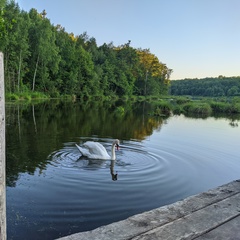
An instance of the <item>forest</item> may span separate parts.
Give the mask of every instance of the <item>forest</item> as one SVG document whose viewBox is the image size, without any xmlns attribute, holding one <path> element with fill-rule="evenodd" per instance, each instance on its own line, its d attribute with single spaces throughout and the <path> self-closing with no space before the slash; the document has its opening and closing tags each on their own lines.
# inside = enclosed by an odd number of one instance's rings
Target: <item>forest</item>
<svg viewBox="0 0 240 240">
<path fill-rule="evenodd" d="M 240 96 L 240 77 L 225 77 L 220 75 L 216 78 L 193 79 L 188 79 L 171 81 L 171 85 L 170 92 L 173 95 L 185 95 L 196 96 L 217 97 L 229 97 Z"/>
<path fill-rule="evenodd" d="M 52 97 L 58 97 L 64 95 L 73 95 L 80 98 L 87 98 L 91 96 L 145 96 L 152 95 L 156 96 L 161 95 L 168 94 L 170 83 L 170 76 L 172 71 L 153 54 L 147 49 L 138 49 L 131 47 L 131 40 L 119 46 L 115 46 L 112 42 L 98 46 L 96 38 L 88 36 L 87 31 L 79 35 L 74 35 L 74 33 L 68 33 L 63 26 L 59 25 L 54 26 L 47 17 L 47 13 L 44 9 L 40 14 L 36 9 L 32 9 L 28 12 L 21 10 L 17 3 L 12 0 L 0 0 L 0 49 L 4 54 L 5 86 L 6 93 L 36 92 L 40 92 Z"/>
</svg>

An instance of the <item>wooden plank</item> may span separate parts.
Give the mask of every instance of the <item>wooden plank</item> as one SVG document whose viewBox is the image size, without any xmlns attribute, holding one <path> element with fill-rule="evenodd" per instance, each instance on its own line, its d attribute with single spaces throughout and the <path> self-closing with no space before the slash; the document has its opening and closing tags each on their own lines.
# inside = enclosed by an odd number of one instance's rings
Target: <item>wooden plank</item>
<svg viewBox="0 0 240 240">
<path fill-rule="evenodd" d="M 190 239 L 194 239 L 210 231 L 219 227 L 235 218 L 240 216 L 240 193 L 233 196 L 211 205 L 207 207 L 200 210 L 194 212 L 177 220 L 160 227 L 154 229 L 131 239 L 134 240 L 140 240 L 164 239 L 171 240 Z"/>
<path fill-rule="evenodd" d="M 198 240 L 210 240 L 208 239 L 215 240 L 239 240 L 240 238 L 240 216 L 239 216 L 216 228 L 201 236 L 195 239 Z"/>
</svg>

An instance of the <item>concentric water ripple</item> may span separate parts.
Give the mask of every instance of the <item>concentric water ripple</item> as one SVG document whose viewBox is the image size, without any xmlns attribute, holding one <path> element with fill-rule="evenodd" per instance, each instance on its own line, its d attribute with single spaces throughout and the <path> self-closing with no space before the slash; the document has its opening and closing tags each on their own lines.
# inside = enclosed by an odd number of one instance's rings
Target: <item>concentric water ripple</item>
<svg viewBox="0 0 240 240">
<path fill-rule="evenodd" d="M 95 193 L 95 198 L 105 197 L 118 190 L 125 194 L 126 205 L 132 205 L 133 210 L 139 208 L 141 203 L 143 209 L 152 208 L 163 204 L 171 199 L 176 200 L 181 196 L 191 192 L 191 184 L 188 180 L 187 172 L 194 175 L 194 170 L 193 166 L 184 160 L 183 153 L 174 153 L 168 149 L 161 149 L 149 147 L 149 148 L 138 142 L 128 141 L 121 142 L 121 150 L 116 152 L 117 157 L 117 161 L 103 160 L 91 160 L 81 156 L 74 143 L 66 143 L 63 149 L 56 151 L 49 156 L 51 163 L 51 169 L 58 169 L 64 171 L 64 175 L 60 175 L 56 174 L 53 180 L 59 189 L 66 188 L 74 192 L 74 189 L 80 189 L 84 195 L 80 198 L 89 197 L 88 191 Z M 111 144 L 99 141 L 105 146 L 108 151 L 110 151 Z M 117 180 L 112 174 L 117 175 Z M 151 205 L 147 199 L 151 200 Z M 112 184 L 115 179 L 115 185 Z M 60 178 L 64 177 L 64 181 Z M 107 141 L 110 142 L 109 138 Z"/>
</svg>

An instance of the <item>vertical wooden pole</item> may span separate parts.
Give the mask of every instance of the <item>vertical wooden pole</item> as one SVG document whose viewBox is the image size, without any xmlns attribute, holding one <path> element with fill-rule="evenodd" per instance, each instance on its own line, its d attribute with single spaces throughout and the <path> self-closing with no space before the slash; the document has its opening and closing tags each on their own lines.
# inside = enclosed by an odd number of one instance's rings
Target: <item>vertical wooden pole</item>
<svg viewBox="0 0 240 240">
<path fill-rule="evenodd" d="M 6 167 L 5 166 L 5 156 L 6 158 L 5 149 L 5 103 L 4 82 L 4 68 L 3 57 L 3 53 L 0 52 L 0 240 L 6 240 L 6 191 L 5 178 L 6 180 L 5 171 Z"/>
</svg>

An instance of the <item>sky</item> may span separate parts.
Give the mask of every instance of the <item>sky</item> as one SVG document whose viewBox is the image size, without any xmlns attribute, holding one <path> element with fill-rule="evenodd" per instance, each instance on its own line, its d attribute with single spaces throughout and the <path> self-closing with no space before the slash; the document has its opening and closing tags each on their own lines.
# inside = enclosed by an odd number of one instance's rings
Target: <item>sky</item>
<svg viewBox="0 0 240 240">
<path fill-rule="evenodd" d="M 150 49 L 150 52 L 157 56 L 160 61 L 166 64 L 168 68 L 173 69 L 171 80 L 190 78 L 199 78 L 225 76 L 240 76 L 240 0 L 15 0 L 23 10 L 28 11 L 32 8 L 36 9 L 40 12 L 45 9 L 48 17 L 53 25 L 60 24 L 66 31 L 75 35 L 79 35 L 85 32 L 91 37 L 95 38 L 99 46 L 105 43 L 112 43 L 116 46 L 124 44 L 131 40 L 131 46 L 135 48 Z"/>
</svg>

